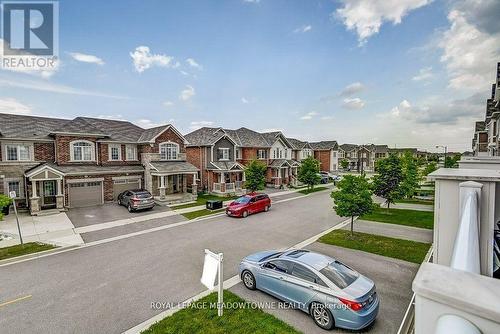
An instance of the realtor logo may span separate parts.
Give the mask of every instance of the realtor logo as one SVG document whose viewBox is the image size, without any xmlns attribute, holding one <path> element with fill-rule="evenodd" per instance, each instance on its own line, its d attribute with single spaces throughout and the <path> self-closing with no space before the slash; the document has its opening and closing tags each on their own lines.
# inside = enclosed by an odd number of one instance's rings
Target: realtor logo
<svg viewBox="0 0 500 334">
<path fill-rule="evenodd" d="M 3 41 L 2 51 L 2 67 L 7 67 L 15 69 L 44 70 L 48 68 L 53 67 L 58 55 L 58 3 L 54 1 L 0 1 L 1 9 L 1 37 Z"/>
</svg>

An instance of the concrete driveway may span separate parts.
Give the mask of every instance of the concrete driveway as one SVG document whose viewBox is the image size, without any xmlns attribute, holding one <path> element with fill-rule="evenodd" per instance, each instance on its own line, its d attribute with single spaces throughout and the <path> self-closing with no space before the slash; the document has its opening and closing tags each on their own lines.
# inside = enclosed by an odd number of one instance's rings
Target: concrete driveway
<svg viewBox="0 0 500 334">
<path fill-rule="evenodd" d="M 98 206 L 68 209 L 67 214 L 75 227 L 81 227 L 113 221 L 146 215 L 160 212 L 171 211 L 170 207 L 156 205 L 152 210 L 145 210 L 129 213 L 127 209 L 123 206 L 120 206 L 116 203 L 108 203 Z"/>
<path fill-rule="evenodd" d="M 412 296 L 411 284 L 418 270 L 419 265 L 412 263 L 355 250 L 325 244 L 317 242 L 305 248 L 325 254 L 336 258 L 350 266 L 357 271 L 373 280 L 377 287 L 377 292 L 380 298 L 380 308 L 378 317 L 373 324 L 361 332 L 378 333 L 396 333 Z M 303 311 L 287 309 L 273 309 L 264 311 L 274 315 L 304 333 L 316 333 L 321 334 L 328 333 L 316 326 L 310 317 Z M 241 282 L 229 290 L 248 301 L 260 303 L 278 301 L 273 297 L 260 291 L 251 291 L 245 288 Z M 330 333 L 352 333 L 352 331 L 333 329 Z"/>
</svg>

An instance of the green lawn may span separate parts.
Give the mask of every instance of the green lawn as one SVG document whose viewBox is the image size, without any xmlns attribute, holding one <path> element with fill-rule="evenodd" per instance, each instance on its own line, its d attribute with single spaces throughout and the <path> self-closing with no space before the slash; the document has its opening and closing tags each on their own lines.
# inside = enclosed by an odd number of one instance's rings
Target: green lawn
<svg viewBox="0 0 500 334">
<path fill-rule="evenodd" d="M 21 245 L 16 245 L 4 248 L 0 248 L 0 260 L 2 260 L 19 256 L 34 253 L 43 251 L 55 248 L 56 247 L 52 245 L 32 242 Z"/>
<path fill-rule="evenodd" d="M 197 198 L 196 202 L 182 205 L 174 206 L 171 207 L 175 210 L 203 205 L 205 205 L 208 200 L 219 200 L 226 201 L 234 199 L 240 196 L 235 196 L 225 197 L 208 194 L 199 194 Z"/>
<path fill-rule="evenodd" d="M 416 204 L 433 205 L 435 201 L 431 200 L 425 200 L 413 198 L 410 199 L 406 199 L 396 200 L 396 203 Z"/>
<path fill-rule="evenodd" d="M 359 218 L 365 220 L 387 223 L 410 226 L 422 228 L 433 229 L 434 213 L 432 212 L 422 211 L 402 209 L 396 209 L 378 208 L 378 207 L 370 214 L 364 215 Z"/>
<path fill-rule="evenodd" d="M 300 193 L 305 195 L 316 192 L 328 189 L 327 187 L 319 186 L 308 190 L 307 188 L 303 190 L 297 191 Z"/>
<path fill-rule="evenodd" d="M 218 213 L 224 212 L 225 208 L 221 208 L 223 209 L 213 210 L 204 209 L 190 212 L 189 212 L 182 214 L 185 217 L 190 220 L 193 219 L 200 217 Z"/>
<path fill-rule="evenodd" d="M 230 304 L 231 308 L 225 308 L 222 317 L 217 317 L 217 307 L 210 307 L 210 303 L 216 305 L 217 301 L 217 293 L 213 293 L 208 296 L 203 298 L 196 302 L 190 307 L 181 310 L 155 324 L 147 330 L 141 333 L 146 334 L 215 334 L 247 334 L 260 333 L 265 334 L 292 333 L 300 333 L 292 327 L 271 315 L 261 310 L 249 306 L 245 307 L 234 307 L 234 305 L 244 305 L 245 301 L 229 291 L 224 291 L 224 303 Z"/>
<path fill-rule="evenodd" d="M 320 238 L 319 241 L 323 243 L 353 249 L 359 250 L 385 256 L 403 260 L 415 263 L 422 263 L 428 251 L 430 244 L 375 235 L 358 232 L 354 232 L 354 236 L 351 237 L 350 231 L 345 230 L 335 230 Z"/>
</svg>

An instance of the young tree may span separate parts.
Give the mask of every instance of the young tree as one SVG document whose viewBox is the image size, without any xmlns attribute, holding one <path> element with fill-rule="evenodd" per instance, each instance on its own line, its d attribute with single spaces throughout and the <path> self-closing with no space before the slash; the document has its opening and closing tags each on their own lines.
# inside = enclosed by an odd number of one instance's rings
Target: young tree
<svg viewBox="0 0 500 334">
<path fill-rule="evenodd" d="M 426 176 L 431 173 L 437 170 L 437 163 L 433 161 L 428 163 L 422 172 L 422 175 L 425 176 Z"/>
<path fill-rule="evenodd" d="M 374 194 L 383 198 L 386 200 L 387 208 L 389 208 L 391 203 L 392 203 L 401 196 L 400 189 L 400 184 L 403 178 L 401 163 L 399 158 L 395 154 L 391 154 L 388 158 L 382 159 L 377 162 L 377 173 L 373 178 L 373 188 Z"/>
<path fill-rule="evenodd" d="M 353 234 L 353 226 L 354 216 L 358 216 L 369 213 L 373 210 L 374 206 L 372 198 L 372 193 L 370 189 L 370 185 L 364 175 L 359 176 L 351 175 L 345 175 L 341 181 L 337 184 L 338 190 L 332 191 L 331 196 L 334 201 L 334 208 L 337 214 L 342 217 L 351 217 L 351 237 Z"/>
<path fill-rule="evenodd" d="M 3 220 L 3 215 L 8 213 L 9 208 L 13 201 L 12 200 L 12 199 L 5 195 L 1 194 L 0 195 L 0 221 Z"/>
<path fill-rule="evenodd" d="M 413 156 L 413 155 L 410 151 L 406 151 L 401 159 L 401 162 L 403 178 L 400 184 L 401 195 L 406 198 L 413 198 L 415 191 L 419 188 L 420 176 L 418 170 L 417 160 Z"/>
<path fill-rule="evenodd" d="M 340 162 L 341 168 L 345 170 L 346 169 L 349 167 L 349 163 L 347 159 L 342 159 Z"/>
<path fill-rule="evenodd" d="M 319 175 L 320 169 L 320 165 L 319 161 L 310 156 L 301 162 L 298 172 L 297 176 L 299 181 L 303 183 L 307 184 L 308 189 L 313 189 L 315 184 L 318 184 L 321 180 L 321 176 Z"/>
<path fill-rule="evenodd" d="M 445 168 L 458 168 L 458 161 L 460 160 L 461 156 L 460 154 L 457 154 L 452 157 L 448 156 L 446 157 L 444 165 Z"/>
<path fill-rule="evenodd" d="M 245 169 L 245 177 L 246 179 L 245 184 L 245 188 L 253 192 L 264 189 L 265 187 L 265 177 L 267 169 L 265 164 L 257 160 L 252 160 Z"/>
</svg>

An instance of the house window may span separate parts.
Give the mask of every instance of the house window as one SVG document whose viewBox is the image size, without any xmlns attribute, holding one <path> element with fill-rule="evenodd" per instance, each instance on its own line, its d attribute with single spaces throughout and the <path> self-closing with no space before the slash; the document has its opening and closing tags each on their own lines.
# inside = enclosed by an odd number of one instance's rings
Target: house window
<svg viewBox="0 0 500 334">
<path fill-rule="evenodd" d="M 160 156 L 161 160 L 177 160 L 178 156 L 179 149 L 179 145 L 175 143 L 169 143 L 163 143 L 159 145 L 160 151 Z"/>
<path fill-rule="evenodd" d="M 16 144 L 9 144 L 7 145 L 6 146 L 6 160 L 9 161 L 29 161 L 31 160 L 30 153 L 30 145 Z"/>
<path fill-rule="evenodd" d="M 286 160 L 287 158 L 288 160 L 288 150 L 289 149 L 285 148 L 285 156 L 284 154 Z"/>
<path fill-rule="evenodd" d="M 72 157 L 72 161 L 93 161 L 94 159 L 95 152 L 94 151 L 94 144 L 90 142 L 86 141 L 80 141 L 76 142 L 73 142 L 71 145 L 72 152 L 71 157 Z"/>
<path fill-rule="evenodd" d="M 264 160 L 262 159 L 267 159 L 267 151 L 263 149 L 259 149 L 257 152 L 257 155 L 258 159 L 259 159 Z"/>
<path fill-rule="evenodd" d="M 21 183 L 19 180 L 12 180 L 6 182 L 6 187 L 7 193 L 8 195 L 11 191 L 15 191 L 16 195 L 16 198 L 20 198 L 23 197 Z"/>
<path fill-rule="evenodd" d="M 126 145 L 126 160 L 137 160 L 137 146 L 133 145 Z"/>
<path fill-rule="evenodd" d="M 333 153 L 333 157 L 336 158 L 337 156 L 337 152 L 334 151 Z"/>
<path fill-rule="evenodd" d="M 219 148 L 218 151 L 218 159 L 221 160 L 229 160 L 229 148 Z"/>
<path fill-rule="evenodd" d="M 237 148 L 235 152 L 236 159 L 241 159 L 241 149 L 239 148 Z"/>
<path fill-rule="evenodd" d="M 117 144 L 112 144 L 114 145 L 109 145 L 109 160 L 112 161 L 118 161 L 122 160 L 121 157 L 121 145 Z"/>
</svg>

